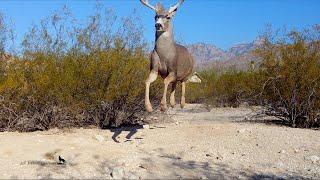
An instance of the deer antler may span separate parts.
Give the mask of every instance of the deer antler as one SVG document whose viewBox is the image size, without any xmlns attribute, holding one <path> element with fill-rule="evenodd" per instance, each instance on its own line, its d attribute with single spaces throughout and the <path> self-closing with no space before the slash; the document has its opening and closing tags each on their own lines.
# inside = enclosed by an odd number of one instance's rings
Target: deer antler
<svg viewBox="0 0 320 180">
<path fill-rule="evenodd" d="M 140 0 L 141 3 L 155 11 L 157 11 L 157 9 L 153 6 L 149 4 L 148 0 Z"/>
<path fill-rule="evenodd" d="M 171 7 L 170 8 L 168 12 L 169 14 L 177 10 L 177 8 L 185 1 L 183 0 L 179 0 L 179 2 L 175 5 Z"/>
</svg>

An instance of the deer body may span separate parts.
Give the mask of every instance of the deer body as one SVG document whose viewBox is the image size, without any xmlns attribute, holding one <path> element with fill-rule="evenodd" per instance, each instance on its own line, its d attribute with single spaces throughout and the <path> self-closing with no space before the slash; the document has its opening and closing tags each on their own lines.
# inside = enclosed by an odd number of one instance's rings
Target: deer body
<svg viewBox="0 0 320 180">
<path fill-rule="evenodd" d="M 170 98 L 170 103 L 172 107 L 175 105 L 175 98 L 174 96 L 177 82 L 182 82 L 182 87 L 181 108 L 183 108 L 185 104 L 185 89 L 187 78 L 192 74 L 194 67 L 194 61 L 191 55 L 185 47 L 174 42 L 173 29 L 171 20 L 178 7 L 182 4 L 183 0 L 182 0 L 176 5 L 170 8 L 169 11 L 165 11 L 162 5 L 158 3 L 157 8 L 153 7 L 146 1 L 140 0 L 143 4 L 152 9 L 156 11 L 155 24 L 156 29 L 155 40 L 155 45 L 154 49 L 151 54 L 150 63 L 150 72 L 149 76 L 146 81 L 146 87 L 145 106 L 148 112 L 152 112 L 152 106 L 149 99 L 149 92 L 150 84 L 156 80 L 158 73 L 164 80 L 164 88 L 163 97 L 161 101 L 161 110 L 167 110 L 166 96 L 168 85 L 172 83 L 172 88 Z"/>
</svg>

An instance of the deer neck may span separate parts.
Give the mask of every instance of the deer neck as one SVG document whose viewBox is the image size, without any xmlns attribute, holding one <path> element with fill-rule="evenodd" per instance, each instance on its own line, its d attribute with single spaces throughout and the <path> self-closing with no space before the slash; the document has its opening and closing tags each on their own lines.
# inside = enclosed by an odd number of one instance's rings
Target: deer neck
<svg viewBox="0 0 320 180">
<path fill-rule="evenodd" d="M 175 45 L 173 33 L 173 28 L 171 23 L 170 21 L 168 28 L 168 30 L 164 32 L 156 32 L 156 39 L 155 48 L 158 54 L 167 54 L 169 55 L 173 53 L 171 52 L 176 50 L 174 48 L 175 46 Z"/>
</svg>

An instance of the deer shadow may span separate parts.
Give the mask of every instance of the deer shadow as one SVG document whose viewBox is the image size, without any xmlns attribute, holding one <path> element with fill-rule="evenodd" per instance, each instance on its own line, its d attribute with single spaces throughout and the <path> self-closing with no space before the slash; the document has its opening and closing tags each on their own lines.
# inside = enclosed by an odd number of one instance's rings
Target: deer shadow
<svg viewBox="0 0 320 180">
<path fill-rule="evenodd" d="M 143 126 L 141 125 L 125 125 L 117 128 L 110 128 L 109 130 L 114 133 L 112 136 L 112 140 L 117 143 L 119 143 L 121 142 L 117 140 L 117 137 L 123 132 L 129 132 L 126 136 L 125 138 L 128 139 L 124 142 L 131 141 L 132 136 L 138 132 L 138 129 L 143 129 Z"/>
</svg>

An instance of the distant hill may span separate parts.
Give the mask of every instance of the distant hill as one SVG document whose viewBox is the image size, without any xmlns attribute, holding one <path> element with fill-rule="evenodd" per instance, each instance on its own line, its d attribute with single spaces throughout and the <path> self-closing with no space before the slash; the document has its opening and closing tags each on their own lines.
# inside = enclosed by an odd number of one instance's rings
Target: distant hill
<svg viewBox="0 0 320 180">
<path fill-rule="evenodd" d="M 198 68 L 202 69 L 214 66 L 214 67 L 219 68 L 224 68 L 233 67 L 237 69 L 246 69 L 251 61 L 257 61 L 257 59 L 252 55 L 252 51 L 264 42 L 260 38 L 254 41 L 249 43 L 244 43 L 238 44 L 225 51 L 212 44 L 199 43 L 188 45 L 187 47 L 195 59 L 197 63 Z"/>
<path fill-rule="evenodd" d="M 197 63 L 201 64 L 213 61 L 219 61 L 223 60 L 227 58 L 226 54 L 223 50 L 219 48 L 214 45 L 202 43 L 196 43 L 198 44 L 194 44 L 187 46 L 188 49 L 195 59 L 196 59 Z"/>
</svg>

